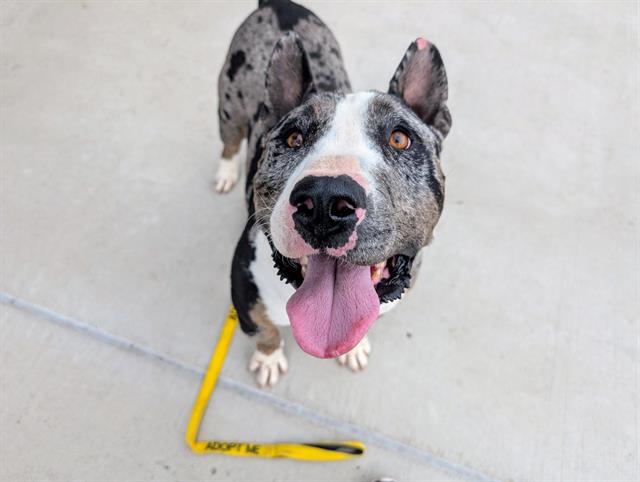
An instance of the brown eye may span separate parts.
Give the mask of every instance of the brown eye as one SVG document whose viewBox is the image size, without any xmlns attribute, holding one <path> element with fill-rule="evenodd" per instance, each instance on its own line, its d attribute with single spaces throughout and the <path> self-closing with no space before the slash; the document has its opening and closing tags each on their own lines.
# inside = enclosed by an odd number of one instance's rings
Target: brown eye
<svg viewBox="0 0 640 482">
<path fill-rule="evenodd" d="M 394 130 L 391 134 L 389 140 L 389 145 L 396 149 L 401 150 L 405 150 L 409 148 L 411 144 L 411 140 L 407 134 L 400 130 Z"/>
<path fill-rule="evenodd" d="M 298 131 L 297 130 L 292 132 L 291 132 L 287 138 L 287 145 L 291 148 L 295 149 L 299 148 L 303 145 L 304 141 L 302 134 Z"/>
</svg>

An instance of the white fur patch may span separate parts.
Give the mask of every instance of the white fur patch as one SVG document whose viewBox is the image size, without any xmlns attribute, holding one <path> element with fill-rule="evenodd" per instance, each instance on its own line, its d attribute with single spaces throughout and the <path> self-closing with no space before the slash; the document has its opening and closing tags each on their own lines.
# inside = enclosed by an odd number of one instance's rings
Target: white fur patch
<svg viewBox="0 0 640 482">
<path fill-rule="evenodd" d="M 239 160 L 236 158 L 230 160 L 222 159 L 220 160 L 218 169 L 216 175 L 215 184 L 215 188 L 218 193 L 227 193 L 231 191 L 237 182 L 239 177 Z"/>
<path fill-rule="evenodd" d="M 258 288 L 261 300 L 266 309 L 266 313 L 269 318 L 274 324 L 286 326 L 290 324 L 288 316 L 286 312 L 286 303 L 296 290 L 291 285 L 280 279 L 275 268 L 271 253 L 271 248 L 265 235 L 261 230 L 257 231 L 255 239 L 255 258 L 250 266 L 250 270 L 253 276 L 254 281 Z"/>
<path fill-rule="evenodd" d="M 288 369 L 288 362 L 283 350 L 283 342 L 281 346 L 269 355 L 257 350 L 253 354 L 249 363 L 249 370 L 255 373 L 256 380 L 260 387 L 264 387 L 268 385 L 272 387 L 278 382 L 280 375 L 286 373 Z"/>
<path fill-rule="evenodd" d="M 367 134 L 366 122 L 369 105 L 375 94 L 371 92 L 362 92 L 349 94 L 337 104 L 330 128 L 316 143 L 306 159 L 305 164 L 311 160 L 327 156 L 354 156 L 358 158 L 361 166 L 367 176 L 367 168 L 377 161 L 380 155 L 374 148 Z"/>
<path fill-rule="evenodd" d="M 389 302 L 383 303 L 380 305 L 379 316 L 381 316 L 389 312 L 394 308 L 395 308 L 400 301 L 400 299 L 397 299 Z"/>
<path fill-rule="evenodd" d="M 351 350 L 345 354 L 338 357 L 337 359 L 340 364 L 344 366 L 348 366 L 352 371 L 357 372 L 362 370 L 367 366 L 369 357 L 371 352 L 371 345 L 366 335 L 352 350 Z"/>
</svg>

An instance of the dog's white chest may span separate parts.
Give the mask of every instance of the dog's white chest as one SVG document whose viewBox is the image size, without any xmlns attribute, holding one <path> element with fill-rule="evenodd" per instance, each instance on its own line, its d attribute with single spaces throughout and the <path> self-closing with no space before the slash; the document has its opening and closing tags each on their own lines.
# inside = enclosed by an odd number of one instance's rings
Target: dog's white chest
<svg viewBox="0 0 640 482">
<path fill-rule="evenodd" d="M 286 310 L 286 303 L 295 290 L 291 285 L 286 283 L 280 279 L 275 268 L 271 253 L 271 248 L 266 237 L 262 231 L 258 229 L 255 239 L 255 258 L 250 266 L 250 270 L 253 276 L 254 281 L 257 286 L 260 298 L 266 309 L 266 313 L 273 323 L 280 325 L 290 325 L 289 320 Z"/>
</svg>

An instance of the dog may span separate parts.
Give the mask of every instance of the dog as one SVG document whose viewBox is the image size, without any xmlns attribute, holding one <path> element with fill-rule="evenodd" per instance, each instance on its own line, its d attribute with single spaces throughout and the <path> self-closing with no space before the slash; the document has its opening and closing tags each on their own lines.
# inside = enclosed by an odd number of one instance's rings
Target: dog
<svg viewBox="0 0 640 482">
<path fill-rule="evenodd" d="M 239 161 L 235 157 L 243 140 L 247 139 L 246 181 L 245 190 L 249 218 L 235 249 L 231 275 L 231 294 L 243 332 L 256 337 L 256 349 L 249 364 L 260 386 L 275 385 L 288 366 L 277 325 L 291 325 L 294 338 L 305 353 L 322 358 L 335 358 L 355 371 L 365 368 L 372 348 L 365 334 L 377 318 L 395 304 L 411 286 L 419 267 L 421 250 L 429 243 L 443 208 L 445 178 L 440 165 L 441 146 L 451 127 L 451 116 L 446 104 L 448 96 L 447 77 L 441 56 L 436 46 L 421 37 L 411 43 L 391 79 L 387 93 L 372 91 L 352 93 L 339 45 L 329 28 L 310 10 L 287 0 L 263 0 L 236 31 L 219 78 L 219 128 L 224 147 L 216 178 L 216 190 L 227 193 L 239 179 Z"/>
</svg>

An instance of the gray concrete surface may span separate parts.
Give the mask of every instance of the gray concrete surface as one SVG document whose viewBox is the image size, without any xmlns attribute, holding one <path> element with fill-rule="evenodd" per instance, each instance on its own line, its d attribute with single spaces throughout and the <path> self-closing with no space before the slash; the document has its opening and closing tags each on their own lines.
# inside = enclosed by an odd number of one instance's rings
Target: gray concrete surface
<svg viewBox="0 0 640 482">
<path fill-rule="evenodd" d="M 0 480 L 367 480 L 388 474 L 406 480 L 639 480 L 640 384 L 639 167 L 638 8 L 634 2 L 307 3 L 331 26 L 341 44 L 356 89 L 384 88 L 409 42 L 421 34 L 437 43 L 447 64 L 454 126 L 443 153 L 448 186 L 445 211 L 416 290 L 371 332 L 374 353 L 366 372 L 355 376 L 335 364 L 306 357 L 287 335 L 291 372 L 270 394 L 331 419 L 326 425 L 292 414 L 245 391 L 220 387 L 204 426 L 204 434 L 261 440 L 340 438 L 355 428 L 371 439 L 369 454 L 359 461 L 327 465 L 193 456 L 183 443 L 183 432 L 198 382 L 197 372 L 206 365 L 228 302 L 228 264 L 245 215 L 239 190 L 224 198 L 213 194 L 212 183 L 220 142 L 217 135 L 215 79 L 231 35 L 255 2 L 197 2 L 153 3 L 137 2 L 5 2 L 0 5 L 0 254 Z M 241 335 L 235 341 L 223 376 L 253 390 L 254 383 L 245 366 L 252 345 Z M 170 363 L 107 343 L 114 335 L 147 348 Z M 91 325 L 92 335 L 68 328 L 69 322 Z"/>
</svg>

